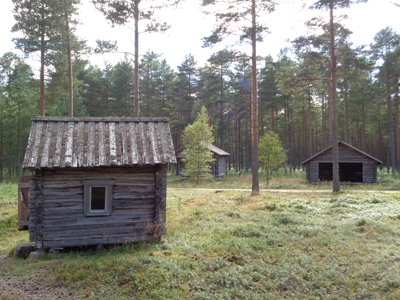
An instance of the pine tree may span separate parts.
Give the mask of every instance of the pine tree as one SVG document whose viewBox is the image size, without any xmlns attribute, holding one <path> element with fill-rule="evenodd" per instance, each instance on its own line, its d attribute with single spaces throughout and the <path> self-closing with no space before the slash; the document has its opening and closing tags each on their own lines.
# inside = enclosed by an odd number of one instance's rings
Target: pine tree
<svg viewBox="0 0 400 300">
<path fill-rule="evenodd" d="M 32 53 L 40 51 L 40 115 L 45 116 L 45 66 L 49 64 L 48 55 L 54 48 L 54 44 L 58 38 L 54 33 L 57 27 L 59 16 L 55 11 L 57 4 L 57 0 L 12 0 L 14 4 L 14 16 L 16 23 L 12 28 L 12 32 L 22 32 L 23 37 L 14 39 L 14 41 L 16 48 L 21 50 L 28 55 Z"/>
<path fill-rule="evenodd" d="M 116 0 L 91 0 L 95 7 L 104 14 L 107 20 L 111 21 L 113 25 L 128 25 L 132 19 L 134 23 L 135 48 L 134 55 L 135 60 L 134 65 L 134 116 L 139 117 L 139 32 L 139 21 L 145 25 L 141 32 L 165 32 L 170 27 L 166 22 L 161 22 L 157 19 L 156 12 L 158 10 L 177 5 L 180 0 L 128 0 L 124 1 Z M 101 44 L 106 45 L 108 49 L 116 49 L 116 44 L 98 41 Z"/>
<path fill-rule="evenodd" d="M 252 152 L 252 194 L 255 195 L 259 194 L 258 157 L 258 104 L 257 71 L 257 41 L 262 41 L 262 34 L 267 31 L 267 27 L 261 23 L 259 17 L 261 12 L 272 12 L 277 2 L 273 0 L 203 0 L 203 6 L 208 7 L 215 4 L 216 8 L 212 13 L 216 16 L 217 23 L 211 35 L 203 39 L 205 46 L 212 46 L 222 41 L 226 36 L 239 35 L 239 43 L 247 42 L 251 45 L 252 51 L 251 57 L 252 73 L 252 90 L 251 113 Z"/>
</svg>

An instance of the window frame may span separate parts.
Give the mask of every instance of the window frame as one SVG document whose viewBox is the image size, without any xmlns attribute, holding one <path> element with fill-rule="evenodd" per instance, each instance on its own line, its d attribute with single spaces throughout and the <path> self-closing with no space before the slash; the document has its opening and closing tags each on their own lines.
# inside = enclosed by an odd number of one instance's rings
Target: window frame
<svg viewBox="0 0 400 300">
<path fill-rule="evenodd" d="M 84 188 L 84 216 L 107 216 L 111 215 L 112 211 L 113 195 L 113 187 L 115 184 L 116 180 L 82 180 Z M 91 210 L 91 195 L 92 187 L 105 187 L 105 210 Z"/>
</svg>

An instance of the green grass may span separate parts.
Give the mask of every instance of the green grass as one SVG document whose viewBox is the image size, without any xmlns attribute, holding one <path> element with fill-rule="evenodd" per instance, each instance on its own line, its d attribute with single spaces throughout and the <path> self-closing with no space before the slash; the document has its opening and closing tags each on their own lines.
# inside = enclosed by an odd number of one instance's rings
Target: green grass
<svg viewBox="0 0 400 300">
<path fill-rule="evenodd" d="M 249 193 L 184 190 L 168 190 L 167 220 L 168 232 L 165 243 L 153 243 L 115 247 L 103 252 L 81 252 L 46 256 L 35 262 L 17 260 L 0 270 L 5 277 L 19 272 L 24 277 L 35 276 L 36 270 L 42 270 L 41 279 L 55 287 L 69 287 L 77 297 L 93 299 L 278 299 L 284 298 L 299 299 L 400 299 L 400 195 L 394 194 L 373 193 L 309 194 L 296 193 L 290 194 L 264 193 L 252 198 Z M 11 236 L 2 234 L 1 239 L 14 243 Z"/>
<path fill-rule="evenodd" d="M 306 180 L 306 175 L 305 171 L 287 172 L 280 168 L 279 172 L 273 172 L 269 185 L 266 182 L 266 175 L 263 171 L 259 173 L 260 189 L 288 189 L 297 190 L 301 189 L 316 190 L 332 190 L 332 183 L 308 184 Z M 241 174 L 230 171 L 228 175 L 223 177 L 221 181 L 210 180 L 201 182 L 197 184 L 189 178 L 184 179 L 171 173 L 168 174 L 168 186 L 175 188 L 190 188 L 194 187 L 201 188 L 230 189 L 251 189 L 252 185 L 252 178 L 251 174 Z M 378 182 L 375 184 L 369 184 L 341 185 L 341 191 L 355 191 L 359 190 L 363 191 L 368 190 L 384 190 L 395 191 L 400 190 L 400 174 L 389 174 L 384 171 L 378 171 Z"/>
<path fill-rule="evenodd" d="M 0 252 L 3 251 L 11 252 L 18 243 L 27 242 L 28 240 L 28 236 L 27 232 L 22 231 L 18 231 L 18 199 L 17 195 L 18 189 L 18 185 L 15 183 L 8 183 L 6 184 L 0 184 Z"/>
</svg>

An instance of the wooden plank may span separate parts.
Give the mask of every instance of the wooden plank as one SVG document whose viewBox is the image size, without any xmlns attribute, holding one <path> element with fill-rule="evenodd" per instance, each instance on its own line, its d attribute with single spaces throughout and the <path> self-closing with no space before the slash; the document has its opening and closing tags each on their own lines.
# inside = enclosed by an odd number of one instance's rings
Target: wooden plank
<svg viewBox="0 0 400 300">
<path fill-rule="evenodd" d="M 142 192 L 154 193 L 155 189 L 155 185 L 139 186 L 124 185 L 120 185 L 118 186 L 114 186 L 114 193 L 144 193 Z"/>
<path fill-rule="evenodd" d="M 52 138 L 52 132 L 53 122 L 50 122 L 45 124 L 45 134 L 43 152 L 41 158 L 40 166 L 43 167 L 47 167 L 49 162 L 49 154 L 50 146 Z"/>
<path fill-rule="evenodd" d="M 129 133 L 131 148 L 131 154 L 132 164 L 138 164 L 139 162 L 139 152 L 136 135 L 136 125 L 133 123 L 129 123 Z"/>
<path fill-rule="evenodd" d="M 161 162 L 160 160 L 159 147 L 157 136 L 155 132 L 154 124 L 153 122 L 149 122 L 148 125 L 149 131 L 148 129 L 149 141 L 150 141 L 149 146 L 151 147 L 149 147 L 152 151 L 151 159 L 150 159 L 152 164 L 157 164 Z"/>
<path fill-rule="evenodd" d="M 57 128 L 56 145 L 53 160 L 53 166 L 55 167 L 59 167 L 61 163 L 61 156 L 62 144 L 62 140 L 64 128 L 64 123 L 60 122 L 56 124 Z"/>
<path fill-rule="evenodd" d="M 106 164 L 105 142 L 104 133 L 105 129 L 105 125 L 103 122 L 99 122 L 98 125 L 98 130 L 99 134 L 98 135 L 98 139 L 96 140 L 99 151 L 98 157 L 99 155 L 99 160 L 98 165 L 101 166 L 105 166 Z"/>
<path fill-rule="evenodd" d="M 109 125 L 109 136 L 110 154 L 110 164 L 112 165 L 116 165 L 117 163 L 117 152 L 116 147 L 117 149 L 116 142 L 115 124 L 114 122 L 110 122 Z"/>
<path fill-rule="evenodd" d="M 164 134 L 163 135 L 163 130 L 162 123 L 156 123 L 155 126 L 157 138 L 157 142 L 159 146 L 160 161 L 161 163 L 165 163 L 169 161 L 170 159 L 170 154 L 168 150 L 168 146 L 166 142 L 166 138 Z"/>
<path fill-rule="evenodd" d="M 82 167 L 87 167 L 88 165 L 88 159 L 89 145 L 88 147 L 89 141 L 89 126 L 87 122 L 83 122 L 82 135 L 82 145 L 83 149 L 82 158 Z"/>
<path fill-rule="evenodd" d="M 94 143 L 95 137 L 95 131 L 96 124 L 94 123 L 89 123 L 88 126 L 89 126 L 88 131 L 88 137 L 87 144 L 88 142 L 87 166 L 94 166 L 96 165 L 95 160 L 95 147 Z"/>
<path fill-rule="evenodd" d="M 146 180 L 153 181 L 155 177 L 145 176 L 141 176 L 137 174 L 120 174 L 122 175 L 114 174 L 93 174 L 89 176 L 85 174 L 81 174 L 77 175 L 72 174 L 70 175 L 59 175 L 47 176 L 45 177 L 46 181 L 73 180 L 94 179 L 115 180 L 122 178 L 125 180 L 133 180 L 137 179 L 142 180 Z"/>
<path fill-rule="evenodd" d="M 73 144 L 73 139 L 74 123 L 69 121 L 67 129 L 68 127 L 67 137 L 65 145 L 65 154 L 64 165 L 68 167 L 71 166 L 72 166 L 72 162 Z"/>
<path fill-rule="evenodd" d="M 76 144 L 76 154 L 75 152 L 76 161 L 73 162 L 73 166 L 76 167 L 82 167 L 83 165 L 83 160 L 85 151 L 84 150 L 84 122 L 79 122 L 75 127 L 77 131 L 77 136 L 75 144 Z"/>
<path fill-rule="evenodd" d="M 48 209 L 56 209 L 60 207 L 64 207 L 68 209 L 83 208 L 83 199 L 79 201 L 67 201 L 55 200 L 51 202 L 49 201 L 44 201 L 43 207 L 45 210 Z"/>
<path fill-rule="evenodd" d="M 128 165 L 129 163 L 128 153 L 129 153 L 128 149 L 127 140 L 127 136 L 126 123 L 122 122 L 118 124 L 120 125 L 119 126 L 121 138 L 121 147 L 122 145 L 121 154 L 121 164 L 124 165 Z"/>
<path fill-rule="evenodd" d="M 83 188 L 82 188 L 78 187 L 80 188 L 75 188 L 57 189 L 47 189 L 43 190 L 43 195 L 46 196 L 55 196 L 53 197 L 62 196 L 69 196 L 73 197 L 77 195 L 83 194 Z"/>
<path fill-rule="evenodd" d="M 85 168 L 79 169 L 79 170 L 71 168 L 51 169 L 47 169 L 43 170 L 43 176 L 49 175 L 53 176 L 54 175 L 64 175 L 87 174 L 96 174 L 101 173 L 112 174 L 112 173 L 124 175 L 128 174 L 132 174 L 134 176 L 146 173 L 154 175 L 155 171 L 155 166 L 134 166 L 130 167 L 107 167 Z"/>
<path fill-rule="evenodd" d="M 164 129 L 163 134 L 167 137 L 168 137 L 166 141 L 169 146 L 168 148 L 167 146 L 168 152 L 169 152 L 171 156 L 170 163 L 176 163 L 176 159 L 174 146 L 173 143 L 172 138 L 169 138 L 172 136 L 170 131 L 170 127 L 168 123 L 164 123 L 163 125 Z"/>
<path fill-rule="evenodd" d="M 118 228 L 115 227 L 103 228 L 102 229 L 94 228 L 79 230 L 62 230 L 54 232 L 50 231 L 48 232 L 44 232 L 44 240 L 62 240 L 70 238 L 75 238 L 73 239 L 82 238 L 122 238 L 132 236 L 141 236 L 152 232 L 149 223 L 144 223 L 140 226 L 126 226 Z"/>
<path fill-rule="evenodd" d="M 122 142 L 122 140 L 120 126 L 120 125 L 124 123 L 117 122 L 116 124 L 115 122 L 115 136 L 116 154 L 115 165 L 121 166 L 124 165 L 123 162 Z"/>
<path fill-rule="evenodd" d="M 147 193 L 114 193 L 113 198 L 114 200 L 139 199 L 143 200 L 144 199 L 154 199 L 154 193 L 149 194 Z"/>
<path fill-rule="evenodd" d="M 135 242 L 148 241 L 154 237 L 151 235 L 147 235 L 143 236 L 137 236 L 117 238 L 89 238 L 73 239 L 75 238 L 68 239 L 64 239 L 60 241 L 44 241 L 44 247 L 58 247 L 77 246 L 103 244 L 113 244 L 128 243 Z"/>
<path fill-rule="evenodd" d="M 36 128 L 36 124 L 34 121 L 31 126 L 31 129 L 29 135 L 27 146 L 25 153 L 23 165 L 24 168 L 33 167 L 32 165 L 31 167 L 31 154 L 32 156 L 33 147 L 35 143 L 35 135 L 34 133 Z"/>
<path fill-rule="evenodd" d="M 143 209 L 141 210 L 129 209 L 125 211 L 117 211 L 113 212 L 111 216 L 93 216 L 87 217 L 82 215 L 76 216 L 66 216 L 61 222 L 58 220 L 53 220 L 47 219 L 43 220 L 43 224 L 46 228 L 61 227 L 89 226 L 108 226 L 114 224 L 120 224 L 130 222 L 135 223 L 140 221 L 141 222 L 146 219 L 153 216 L 153 209 Z"/>
<path fill-rule="evenodd" d="M 41 141 L 41 137 L 43 125 L 43 122 L 38 122 L 36 125 L 35 132 L 36 132 L 34 145 L 33 146 L 31 150 L 31 160 L 29 164 L 32 167 L 37 167 L 38 156 L 39 154 L 39 149 Z"/>
<path fill-rule="evenodd" d="M 91 233 L 97 232 L 100 233 L 114 231 L 114 235 L 108 235 L 108 237 L 115 236 L 118 234 L 124 233 L 123 229 L 126 229 L 124 235 L 131 233 L 135 229 L 150 227 L 151 226 L 152 216 L 149 216 L 146 218 L 143 217 L 139 219 L 125 220 L 125 222 L 117 222 L 111 223 L 109 222 L 105 224 L 101 223 L 83 224 L 78 224 L 64 225 L 63 222 L 58 222 L 60 226 L 55 225 L 51 226 L 44 225 L 43 231 L 46 235 L 46 237 L 53 236 L 57 235 L 57 237 L 66 236 L 72 236 L 72 233 L 77 233 L 82 232 L 81 236 L 85 236 L 89 237 Z M 141 229 L 138 233 L 144 232 Z"/>
<path fill-rule="evenodd" d="M 140 142 L 139 153 L 142 159 L 141 162 L 143 164 L 149 164 L 150 160 L 149 159 L 149 148 L 146 142 L 146 138 L 145 133 L 147 133 L 147 131 L 145 128 L 145 123 L 139 123 L 138 126 L 139 127 L 138 134 L 140 138 Z M 143 150 L 141 151 L 140 152 L 140 147 Z M 139 162 L 140 164 L 140 159 Z"/>
</svg>

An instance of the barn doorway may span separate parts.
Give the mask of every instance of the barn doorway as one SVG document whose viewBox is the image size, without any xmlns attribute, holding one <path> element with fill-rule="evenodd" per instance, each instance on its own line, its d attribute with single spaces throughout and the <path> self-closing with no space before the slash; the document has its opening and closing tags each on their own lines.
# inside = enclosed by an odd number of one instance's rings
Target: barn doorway
<svg viewBox="0 0 400 300">
<path fill-rule="evenodd" d="M 341 182 L 363 183 L 363 164 L 361 163 L 339 163 L 339 177 Z"/>
<path fill-rule="evenodd" d="M 339 163 L 339 182 L 363 183 L 363 167 L 362 163 Z M 332 181 L 333 177 L 333 163 L 319 163 L 319 172 L 318 177 L 319 181 Z"/>
<path fill-rule="evenodd" d="M 332 181 L 333 179 L 333 164 L 331 163 L 319 163 L 319 173 L 318 177 L 319 181 Z"/>
</svg>

